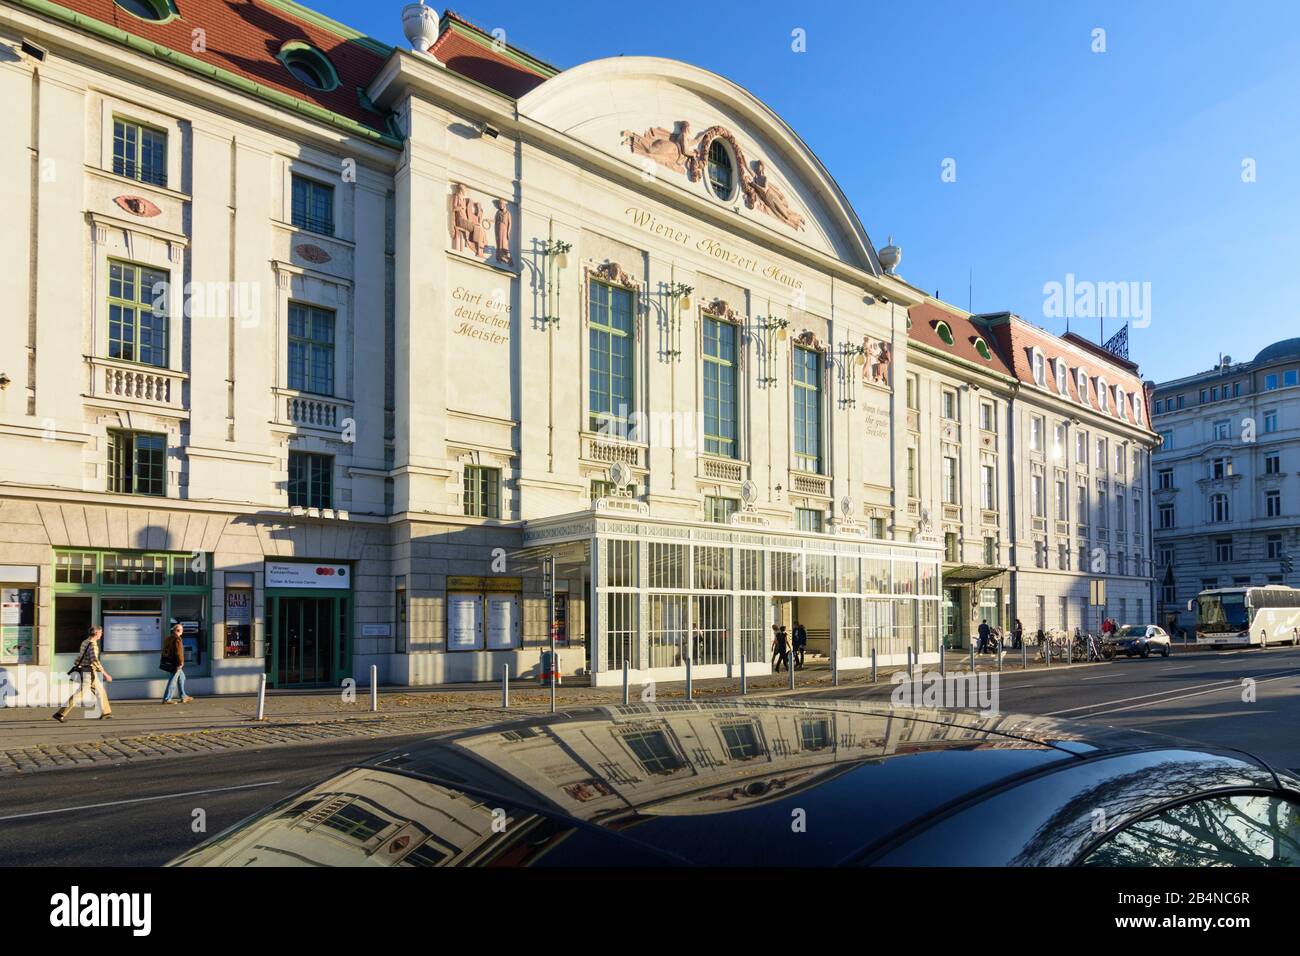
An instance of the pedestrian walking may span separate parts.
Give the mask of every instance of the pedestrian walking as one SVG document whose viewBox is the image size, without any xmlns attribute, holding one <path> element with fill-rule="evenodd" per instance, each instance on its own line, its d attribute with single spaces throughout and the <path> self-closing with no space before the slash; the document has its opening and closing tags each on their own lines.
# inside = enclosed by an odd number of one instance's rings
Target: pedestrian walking
<svg viewBox="0 0 1300 956">
<path fill-rule="evenodd" d="M 100 719 L 110 719 L 112 714 L 104 683 L 111 682 L 113 677 L 102 667 L 99 650 L 99 641 L 102 635 L 102 628 L 93 625 L 88 628 L 87 636 L 80 645 L 76 661 L 68 673 L 78 675 L 78 686 L 64 706 L 54 714 L 53 718 L 60 722 L 64 722 L 79 696 L 85 691 L 87 678 L 89 681 L 89 688 L 96 697 L 100 711 Z"/>
<path fill-rule="evenodd" d="M 804 665 L 804 660 L 808 637 L 806 629 L 800 622 L 796 621 L 794 625 L 792 647 L 792 651 L 794 658 L 794 662 L 796 669 L 803 669 Z"/>
<path fill-rule="evenodd" d="M 162 700 L 162 704 L 189 703 L 193 698 L 187 695 L 185 686 L 183 628 L 180 623 L 173 623 L 172 629 L 164 641 L 159 665 L 160 669 L 170 674 Z M 173 697 L 174 692 L 179 696 L 179 701 Z"/>
<path fill-rule="evenodd" d="M 1021 649 L 1023 645 L 1023 623 L 1016 618 L 1013 633 L 1013 645 L 1014 649 Z"/>
<path fill-rule="evenodd" d="M 986 619 L 982 620 L 978 629 L 978 634 L 977 653 L 982 654 L 986 652 L 991 634 L 991 629 Z"/>
<path fill-rule="evenodd" d="M 786 646 L 783 628 L 777 624 L 773 624 L 772 658 L 771 665 L 774 672 L 779 672 L 782 661 L 784 661 L 786 656 Z"/>
</svg>

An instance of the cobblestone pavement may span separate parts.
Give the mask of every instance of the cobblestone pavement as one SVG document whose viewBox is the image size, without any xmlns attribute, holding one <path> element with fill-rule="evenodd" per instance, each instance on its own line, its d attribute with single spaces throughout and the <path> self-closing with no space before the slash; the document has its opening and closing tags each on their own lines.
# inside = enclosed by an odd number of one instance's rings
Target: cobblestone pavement
<svg viewBox="0 0 1300 956">
<path fill-rule="evenodd" d="M 269 694 L 265 722 L 255 722 L 256 699 L 248 696 L 201 698 L 190 704 L 163 708 L 155 701 L 124 701 L 114 705 L 113 722 L 80 719 L 77 712 L 63 725 L 51 723 L 52 708 L 0 709 L 0 774 L 130 762 L 190 754 L 308 743 L 351 737 L 399 736 L 487 725 L 518 716 L 545 713 L 549 708 L 549 691 L 530 684 L 511 688 L 510 710 L 501 709 L 500 688 L 424 689 L 381 689 L 379 713 L 368 711 L 369 696 L 362 690 L 359 701 L 347 702 L 336 692 Z M 563 687 L 556 692 L 560 710 L 620 702 L 621 688 Z M 809 669 L 796 672 L 796 694 L 834 687 L 830 670 L 810 663 Z M 694 682 L 693 694 L 698 700 L 738 695 L 739 680 L 716 679 Z M 769 696 L 790 693 L 786 674 L 755 677 L 747 683 L 750 694 Z M 684 699 L 685 684 L 679 682 L 654 685 L 655 700 Z M 842 673 L 840 686 L 869 685 L 869 670 Z M 954 653 L 948 657 L 948 670 L 966 670 L 969 658 Z M 878 678 L 883 695 L 898 668 L 880 668 Z M 1009 654 L 1003 665 L 1009 673 L 1020 672 L 1020 656 Z M 991 658 L 983 658 L 977 667 L 982 673 L 998 669 Z M 633 701 L 644 700 L 642 686 L 630 689 Z"/>
</svg>

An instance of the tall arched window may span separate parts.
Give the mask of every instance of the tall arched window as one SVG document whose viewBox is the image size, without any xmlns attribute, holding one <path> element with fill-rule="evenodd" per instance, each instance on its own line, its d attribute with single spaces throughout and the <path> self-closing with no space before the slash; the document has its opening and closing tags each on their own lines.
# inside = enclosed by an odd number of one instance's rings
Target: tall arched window
<svg viewBox="0 0 1300 956">
<path fill-rule="evenodd" d="M 1044 387 L 1046 383 L 1045 358 L 1042 352 L 1035 348 L 1032 353 L 1032 373 L 1035 384 Z"/>
<path fill-rule="evenodd" d="M 1079 401 L 1084 404 L 1090 404 L 1089 391 L 1089 378 L 1086 370 L 1082 368 L 1077 369 L 1076 380 Z"/>
<path fill-rule="evenodd" d="M 729 148 L 721 138 L 715 138 L 710 145 L 707 168 L 709 184 L 716 196 L 723 201 L 731 200 L 734 190 L 734 165 Z"/>
<path fill-rule="evenodd" d="M 1105 381 L 1099 377 L 1097 380 L 1096 389 L 1099 409 L 1104 412 L 1109 412 L 1109 387 Z"/>
</svg>

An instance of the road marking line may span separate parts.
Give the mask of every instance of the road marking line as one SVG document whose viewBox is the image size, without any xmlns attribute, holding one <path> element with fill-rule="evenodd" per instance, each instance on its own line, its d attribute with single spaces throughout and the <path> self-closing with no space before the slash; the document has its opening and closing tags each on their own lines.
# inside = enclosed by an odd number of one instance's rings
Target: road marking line
<svg viewBox="0 0 1300 956">
<path fill-rule="evenodd" d="M 28 818 L 79 811 L 176 798 L 266 787 L 282 783 L 281 779 L 259 783 L 185 792 L 138 798 L 95 804 L 9 815 L 0 817 L 0 822 Z"/>
<path fill-rule="evenodd" d="M 1242 675 L 1237 677 L 1179 688 L 1168 689 L 1148 694 L 1078 706 L 1057 711 L 1046 713 L 1040 716 L 1056 716 L 1115 704 L 1119 704 L 1172 694 L 1182 690 L 1195 690 L 1208 687 L 1217 687 L 1221 685 L 1239 685 L 1242 678 L 1252 675 Z M 1300 669 L 1277 675 L 1269 679 L 1275 679 L 1300 673 Z M 1262 678 L 1252 678 L 1259 682 Z"/>
<path fill-rule="evenodd" d="M 1126 707 L 1116 708 L 1087 715 L 1086 719 L 1165 703 L 1218 692 L 1224 690 L 1232 689 L 1228 687 L 1221 687 L 1207 690 L 1201 690 L 1194 693 L 1165 698 L 1161 700 L 1130 705 Z M 1256 684 L 1266 683 L 1295 675 L 1279 675 L 1275 677 L 1256 679 Z"/>
<path fill-rule="evenodd" d="M 1118 676 L 1117 674 L 1113 673 L 1112 674 L 1108 674 L 1091 677 L 1080 678 L 1080 681 L 1096 680 L 1101 679 L 1107 679 L 1111 677 Z"/>
</svg>

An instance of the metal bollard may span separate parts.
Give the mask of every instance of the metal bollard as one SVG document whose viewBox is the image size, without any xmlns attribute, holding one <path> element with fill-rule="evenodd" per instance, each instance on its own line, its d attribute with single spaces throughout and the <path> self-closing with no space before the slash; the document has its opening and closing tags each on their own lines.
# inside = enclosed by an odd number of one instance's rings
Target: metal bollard
<svg viewBox="0 0 1300 956">
<path fill-rule="evenodd" d="M 746 659 L 746 656 L 742 653 L 740 661 L 740 693 L 743 697 L 747 692 Z"/>
<path fill-rule="evenodd" d="M 970 645 L 969 655 L 970 665 L 970 671 L 973 672 L 976 670 L 975 649 L 976 650 L 974 641 L 972 641 Z"/>
<path fill-rule="evenodd" d="M 1003 669 L 1003 661 L 1005 653 L 1004 649 L 1000 645 L 997 654 L 997 668 L 1000 673 Z"/>
<path fill-rule="evenodd" d="M 378 700 L 377 677 L 377 665 L 372 664 L 370 670 L 370 681 L 371 711 L 376 713 L 379 709 Z"/>
<path fill-rule="evenodd" d="M 260 674 L 256 720 L 261 721 L 265 720 L 265 698 L 267 682 L 266 673 Z"/>
<path fill-rule="evenodd" d="M 685 660 L 686 670 L 686 699 L 689 701 L 693 699 L 692 663 L 692 658 L 688 655 Z"/>
<path fill-rule="evenodd" d="M 624 658 L 622 672 L 622 702 L 625 707 L 629 704 L 629 667 L 628 660 Z"/>
<path fill-rule="evenodd" d="M 871 651 L 871 682 L 876 683 L 878 678 L 877 659 L 877 650 L 873 647 Z"/>
<path fill-rule="evenodd" d="M 503 664 L 502 673 L 502 708 L 509 709 L 509 664 Z"/>
<path fill-rule="evenodd" d="M 1044 646 L 1045 666 L 1050 667 L 1051 665 L 1051 641 L 1045 641 Z"/>
<path fill-rule="evenodd" d="M 795 687 L 794 654 L 793 648 L 791 647 L 787 661 L 787 667 L 789 679 L 789 689 L 794 691 Z"/>
<path fill-rule="evenodd" d="M 838 687 L 840 682 L 838 664 L 838 654 L 836 654 L 835 658 L 832 662 L 832 670 L 833 686 Z"/>
<path fill-rule="evenodd" d="M 1027 648 L 1027 643 L 1026 645 L 1022 639 L 1021 645 L 1022 655 L 1022 670 L 1027 669 L 1028 665 Z"/>
<path fill-rule="evenodd" d="M 913 675 L 914 669 L 914 653 L 912 647 L 907 647 L 907 674 L 910 679 Z"/>
<path fill-rule="evenodd" d="M 945 659 L 946 643 L 941 643 L 939 649 L 939 672 L 941 676 L 945 676 L 946 670 Z"/>
<path fill-rule="evenodd" d="M 558 660 L 553 652 L 551 659 L 550 688 L 550 712 L 553 714 L 557 712 L 557 697 L 556 678 L 558 667 Z"/>
</svg>

